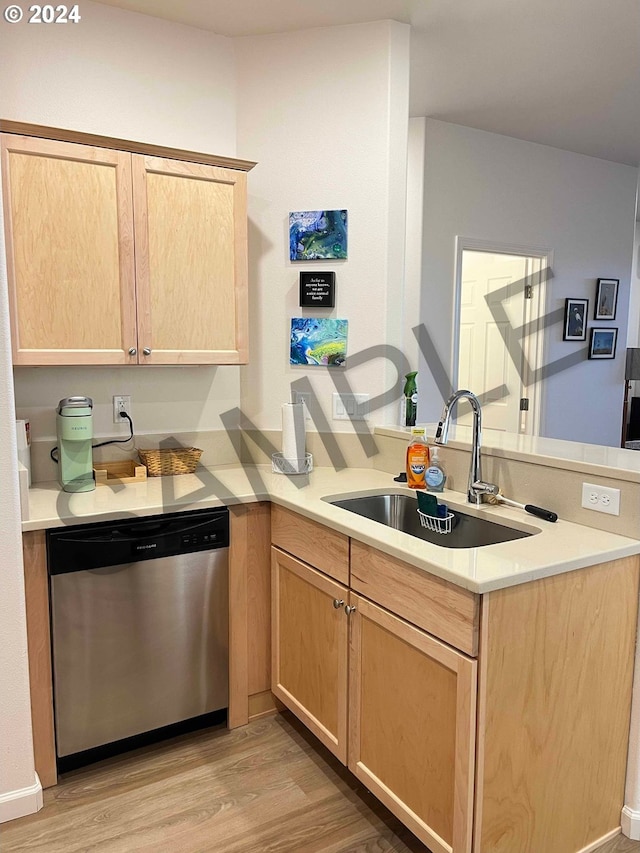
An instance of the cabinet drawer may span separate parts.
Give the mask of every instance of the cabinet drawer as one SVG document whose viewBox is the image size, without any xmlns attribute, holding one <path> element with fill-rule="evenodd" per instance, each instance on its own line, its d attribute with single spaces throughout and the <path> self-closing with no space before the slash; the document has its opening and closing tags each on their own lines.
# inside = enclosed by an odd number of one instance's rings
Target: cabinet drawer
<svg viewBox="0 0 640 853">
<path fill-rule="evenodd" d="M 309 519 L 274 504 L 272 508 L 272 524 L 271 533 L 272 543 L 344 584 L 349 584 L 349 538 Z"/>
<path fill-rule="evenodd" d="M 373 601 L 469 655 L 477 656 L 479 613 L 479 596 L 366 545 L 353 540 L 351 544 L 351 588 Z"/>
</svg>

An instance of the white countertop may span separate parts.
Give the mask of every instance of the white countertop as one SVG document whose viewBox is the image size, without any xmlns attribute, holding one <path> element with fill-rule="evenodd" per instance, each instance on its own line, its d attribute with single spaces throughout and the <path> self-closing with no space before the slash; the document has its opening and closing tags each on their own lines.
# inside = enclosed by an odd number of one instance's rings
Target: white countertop
<svg viewBox="0 0 640 853">
<path fill-rule="evenodd" d="M 198 469 L 197 474 L 147 479 L 143 483 L 117 486 L 99 486 L 92 492 L 77 494 L 63 493 L 56 482 L 35 485 L 30 491 L 30 518 L 22 523 L 24 531 L 111 520 L 131 515 L 140 516 L 215 506 L 270 500 L 474 592 L 481 593 L 640 553 L 640 541 L 561 520 L 555 523 L 544 522 L 520 510 L 498 506 L 484 506 L 478 511 L 467 503 L 465 495 L 447 490 L 438 498 L 452 506 L 536 534 L 523 539 L 472 549 L 448 549 L 405 534 L 332 505 L 322 498 L 352 497 L 369 493 L 410 493 L 409 489 L 394 482 L 391 474 L 371 469 L 348 469 L 338 472 L 331 468 L 317 468 L 310 475 L 289 477 L 272 473 L 270 466 L 250 466 L 230 465 Z"/>
<path fill-rule="evenodd" d="M 535 460 L 536 463 L 597 476 L 612 477 L 633 482 L 640 482 L 640 451 L 534 436 L 512 433 L 482 428 L 482 451 L 501 458 L 525 461 Z M 456 424 L 450 428 L 447 447 L 469 450 L 472 442 L 472 431 L 471 426 Z M 411 428 L 376 426 L 375 434 L 408 440 Z M 427 438 L 431 441 L 435 435 L 437 423 L 419 424 L 425 427 Z"/>
</svg>

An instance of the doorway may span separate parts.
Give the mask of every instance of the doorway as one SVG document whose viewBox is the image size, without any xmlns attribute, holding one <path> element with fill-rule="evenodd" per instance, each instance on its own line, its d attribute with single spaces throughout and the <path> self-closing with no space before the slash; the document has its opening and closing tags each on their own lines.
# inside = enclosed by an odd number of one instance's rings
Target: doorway
<svg viewBox="0 0 640 853">
<path fill-rule="evenodd" d="M 543 319 L 545 300 L 545 285 L 550 267 L 550 252 L 546 250 L 490 244 L 459 238 L 456 269 L 456 303 L 454 339 L 454 372 L 457 388 L 466 388 L 476 394 L 482 403 L 484 427 L 503 432 L 533 435 L 539 434 L 542 404 L 541 389 L 535 379 L 541 375 L 543 360 Z M 471 411 L 463 406 L 457 421 L 463 424 L 471 422 Z"/>
</svg>

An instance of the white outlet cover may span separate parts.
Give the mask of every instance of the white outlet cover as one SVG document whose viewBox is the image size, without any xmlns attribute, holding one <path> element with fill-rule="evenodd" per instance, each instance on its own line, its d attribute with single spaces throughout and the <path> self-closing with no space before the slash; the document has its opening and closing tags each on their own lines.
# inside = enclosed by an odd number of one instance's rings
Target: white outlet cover
<svg viewBox="0 0 640 853">
<path fill-rule="evenodd" d="M 120 411 L 125 410 L 131 417 L 131 395 L 113 395 L 113 420 L 114 424 L 119 424 L 128 425 L 128 421 L 120 416 Z"/>
<path fill-rule="evenodd" d="M 598 485 L 589 483 L 582 483 L 582 507 L 592 511 L 619 516 L 620 512 L 620 490 L 613 488 Z"/>
</svg>

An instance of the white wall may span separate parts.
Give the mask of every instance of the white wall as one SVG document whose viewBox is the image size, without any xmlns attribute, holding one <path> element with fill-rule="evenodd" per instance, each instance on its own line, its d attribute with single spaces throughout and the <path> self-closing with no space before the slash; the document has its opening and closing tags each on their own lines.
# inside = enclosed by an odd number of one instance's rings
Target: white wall
<svg viewBox="0 0 640 853">
<path fill-rule="evenodd" d="M 9 414 L 0 420 L 0 556 L 1 592 L 0 597 L 0 821 L 31 813 L 41 804 L 42 792 L 35 773 L 33 754 L 27 657 L 24 588 L 17 472 L 15 426 L 13 422 L 13 381 L 11 369 L 3 214 L 0 206 L 0 411 Z"/>
<path fill-rule="evenodd" d="M 408 27 L 390 21 L 236 40 L 238 71 L 238 150 L 260 162 L 252 173 L 249 193 L 250 255 L 251 344 L 258 355 L 242 373 L 243 409 L 261 429 L 279 429 L 281 404 L 290 399 L 290 382 L 308 376 L 330 420 L 333 385 L 329 369 L 289 365 L 290 318 L 297 316 L 330 316 L 349 320 L 348 355 L 388 341 L 386 316 L 390 308 L 397 316 L 402 295 L 404 236 L 406 148 L 408 113 Z M 295 210 L 348 208 L 349 226 L 347 261 L 290 262 L 288 254 L 288 213 Z M 298 307 L 299 270 L 334 270 L 336 274 L 336 308 L 315 312 Z M 354 390 L 375 395 L 385 391 L 386 364 L 379 359 L 346 372 Z M 351 428 L 347 421 L 331 422 L 336 431 Z M 381 423 L 386 415 L 374 411 L 369 421 Z"/>
<path fill-rule="evenodd" d="M 232 40 L 198 29 L 84 0 L 80 6 L 82 20 L 77 24 L 55 25 L 28 25 L 27 14 L 19 24 L 2 26 L 2 118 L 223 155 L 235 156 L 235 80 Z"/>
<path fill-rule="evenodd" d="M 295 374 L 288 369 L 288 321 L 296 313 L 298 268 L 287 260 L 287 217 L 290 210 L 312 207 L 347 207 L 350 214 L 349 260 L 337 265 L 338 308 L 333 315 L 350 318 L 350 352 L 386 342 L 388 306 L 399 312 L 399 286 L 403 273 L 408 72 L 408 27 L 392 22 L 241 40 L 237 50 L 240 114 L 236 152 L 236 67 L 231 41 L 212 34 L 85 1 L 80 24 L 57 27 L 18 25 L 3 27 L 3 118 L 258 160 L 261 164 L 249 178 L 252 311 L 251 367 L 247 371 L 245 390 L 256 402 L 260 427 L 279 426 L 280 401 L 288 398 L 288 383 Z M 32 419 L 34 439 L 53 436 L 53 410 L 60 397 L 78 393 L 94 397 L 97 434 L 114 433 L 110 418 L 111 394 L 132 394 L 136 430 L 146 432 L 219 427 L 219 413 L 240 403 L 238 367 L 128 368 L 39 368 L 15 369 L 17 413 Z M 0 654 L 2 769 L 0 794 L 26 788 L 33 783 L 17 483 L 13 431 L 13 399 L 5 317 L 0 356 L 0 386 L 3 390 L 0 453 L 4 471 L 0 536 L 3 556 L 2 647 Z M 354 387 L 376 395 L 386 388 L 380 363 L 360 368 L 353 380 Z M 319 382 L 325 396 L 333 386 L 322 370 Z"/>
<path fill-rule="evenodd" d="M 597 277 L 620 278 L 617 320 L 609 325 L 619 328 L 617 358 L 608 362 L 583 360 L 545 380 L 542 436 L 615 446 L 620 440 L 624 364 L 637 173 L 635 168 L 434 120 L 426 120 L 424 246 L 421 318 L 434 340 L 444 364 L 451 374 L 455 245 L 455 235 L 505 243 L 552 248 L 554 278 L 548 285 L 546 313 L 563 312 L 565 297 L 588 298 L 592 318 Z M 443 404 L 424 359 L 419 367 L 423 390 L 418 417 L 424 421 L 437 420 Z M 587 346 L 563 341 L 561 320 L 547 330 L 545 352 L 546 366 Z"/>
<path fill-rule="evenodd" d="M 1 109 L 2 118 L 223 155 L 236 156 L 236 108 L 235 65 L 232 40 L 205 31 L 87 1 L 81 4 L 82 20 L 77 25 L 36 26 L 25 23 L 3 27 L 2 57 L 5 65 Z M 61 398 L 75 393 L 93 397 L 96 435 L 126 435 L 126 427 L 112 425 L 111 398 L 114 394 L 131 394 L 136 431 L 143 433 L 223 428 L 217 414 L 239 404 L 239 369 L 235 367 L 188 367 L 172 368 L 139 366 L 122 368 L 20 368 L 15 371 L 17 416 L 31 418 L 34 439 L 54 437 L 55 429 L 54 407 Z"/>
<path fill-rule="evenodd" d="M 422 117 L 414 117 L 409 120 L 408 136 L 406 233 L 405 238 L 405 283 L 402 301 L 403 316 L 402 321 L 403 342 L 402 347 L 410 362 L 416 370 L 419 362 L 419 345 L 411 330 L 420 323 L 420 299 L 423 268 L 423 228 L 425 179 L 424 181 L 426 119 Z M 422 388 L 418 387 L 419 396 Z"/>
<path fill-rule="evenodd" d="M 98 437 L 128 435 L 127 425 L 114 426 L 112 414 L 112 394 L 132 395 L 132 413 L 137 433 L 154 433 L 222 429 L 219 414 L 239 404 L 239 368 L 234 366 L 139 366 L 103 367 L 14 367 L 16 404 L 20 417 L 29 418 L 35 439 L 54 439 L 56 434 L 55 409 L 60 399 L 75 394 L 92 397 L 94 404 L 94 434 Z"/>
<path fill-rule="evenodd" d="M 627 339 L 627 347 L 638 347 L 640 343 L 640 221 L 636 221 L 635 225 L 631 277 L 631 287 L 629 311 L 629 323 Z"/>
</svg>

